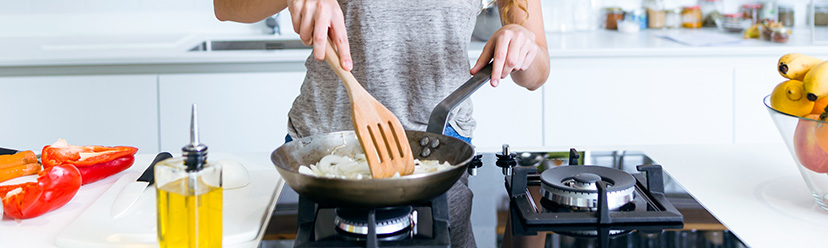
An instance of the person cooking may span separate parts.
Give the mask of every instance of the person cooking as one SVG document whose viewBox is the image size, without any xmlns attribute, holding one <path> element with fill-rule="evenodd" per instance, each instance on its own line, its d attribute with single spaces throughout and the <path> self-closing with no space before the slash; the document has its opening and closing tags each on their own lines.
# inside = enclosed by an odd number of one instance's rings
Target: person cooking
<svg viewBox="0 0 828 248">
<path fill-rule="evenodd" d="M 475 64 L 471 66 L 468 57 L 468 49 L 477 16 L 484 7 L 481 0 L 381 0 L 214 0 L 215 15 L 219 20 L 249 23 L 258 22 L 287 8 L 290 13 L 294 29 L 304 44 L 313 47 L 312 55 L 306 60 L 307 73 L 299 95 L 295 100 L 289 113 L 288 134 L 285 141 L 313 135 L 353 129 L 350 113 L 349 97 L 343 85 L 324 59 L 328 38 L 337 51 L 342 67 L 352 73 L 368 92 L 397 116 L 406 130 L 425 131 L 430 113 L 437 104 L 486 65 L 492 62 L 491 86 L 496 87 L 505 76 L 511 76 L 515 83 L 530 90 L 536 90 L 544 84 L 549 73 L 549 60 L 539 0 L 495 0 L 501 15 L 501 26 L 487 42 Z M 450 211 L 450 233 L 452 247 L 475 247 L 470 220 L 472 194 L 467 185 L 468 180 L 466 174 L 447 192 Z M 475 125 L 471 101 L 466 101 L 454 109 L 443 133 L 470 142 Z"/>
</svg>

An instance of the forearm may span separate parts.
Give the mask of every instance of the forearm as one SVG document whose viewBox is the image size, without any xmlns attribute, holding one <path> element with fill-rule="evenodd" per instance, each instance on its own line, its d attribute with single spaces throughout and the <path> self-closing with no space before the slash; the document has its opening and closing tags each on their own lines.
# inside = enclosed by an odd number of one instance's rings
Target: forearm
<svg viewBox="0 0 828 248">
<path fill-rule="evenodd" d="M 549 56 L 548 51 L 545 49 L 539 49 L 531 65 L 525 70 L 512 72 L 510 75 L 515 83 L 528 89 L 533 91 L 541 87 L 546 81 L 550 72 Z"/>
<path fill-rule="evenodd" d="M 214 11 L 218 20 L 223 21 L 230 21 L 246 23 L 252 23 L 260 21 L 279 12 L 287 7 L 287 0 L 214 0 Z"/>
<path fill-rule="evenodd" d="M 530 90 L 535 90 L 541 87 L 545 83 L 549 73 L 549 57 L 541 8 L 540 0 L 517 0 L 507 13 L 506 19 L 501 20 L 504 25 L 511 23 L 518 24 L 531 31 L 535 36 L 534 40 L 537 46 L 537 52 L 529 68 L 521 71 L 515 71 L 510 74 L 515 83 Z M 503 12 L 509 0 L 498 0 L 499 11 Z M 519 3 L 524 3 L 525 11 L 518 6 Z"/>
</svg>

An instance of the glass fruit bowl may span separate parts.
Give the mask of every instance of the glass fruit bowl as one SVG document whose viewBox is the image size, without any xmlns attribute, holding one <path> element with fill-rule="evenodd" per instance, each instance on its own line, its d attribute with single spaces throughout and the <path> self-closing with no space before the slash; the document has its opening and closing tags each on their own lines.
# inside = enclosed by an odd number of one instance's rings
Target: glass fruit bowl
<svg viewBox="0 0 828 248">
<path fill-rule="evenodd" d="M 810 119 L 788 114 L 777 110 L 771 107 L 770 102 L 770 94 L 764 98 L 764 103 L 775 125 L 780 133 L 800 172 L 811 193 L 818 205 L 824 210 L 828 210 L 828 166 L 828 122 Z"/>
</svg>

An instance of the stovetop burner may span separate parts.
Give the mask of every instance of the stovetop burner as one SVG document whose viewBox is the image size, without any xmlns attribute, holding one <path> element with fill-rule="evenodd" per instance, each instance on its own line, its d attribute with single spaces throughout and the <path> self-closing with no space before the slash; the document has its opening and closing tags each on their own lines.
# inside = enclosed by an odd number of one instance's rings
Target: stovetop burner
<svg viewBox="0 0 828 248">
<path fill-rule="evenodd" d="M 610 237 L 624 235 L 635 230 L 641 232 L 658 232 L 665 229 L 677 229 L 683 227 L 683 215 L 665 198 L 661 165 L 641 165 L 637 167 L 639 173 L 632 175 L 623 171 L 607 167 L 578 165 L 578 152 L 573 149 L 570 152 L 570 165 L 549 168 L 539 175 L 536 167 L 515 167 L 506 178 L 506 187 L 510 200 L 510 215 L 513 221 L 512 233 L 516 235 L 532 235 L 542 231 L 551 231 L 569 235 L 593 237 L 600 240 L 601 247 L 607 247 Z M 528 186 L 538 186 L 542 195 L 534 198 L 540 198 L 542 207 L 535 206 L 532 193 L 528 190 Z"/>
<path fill-rule="evenodd" d="M 389 235 L 409 229 L 415 225 L 416 221 L 416 213 L 411 206 L 406 206 L 402 207 L 392 207 L 375 209 L 376 235 Z M 362 235 L 368 235 L 369 231 L 369 222 L 368 218 L 370 209 L 362 208 L 335 208 L 336 217 L 334 221 L 338 230 L 351 234 Z"/>
<path fill-rule="evenodd" d="M 633 199 L 635 180 L 630 174 L 619 170 L 606 167 L 594 166 L 561 166 L 548 169 L 539 175 L 542 183 L 541 192 L 544 198 L 563 206 L 568 206 L 578 210 L 582 209 L 587 210 L 597 210 L 599 194 L 598 190 L 599 182 L 604 183 L 607 194 L 607 199 L 609 210 L 615 210 L 632 201 Z"/>
<path fill-rule="evenodd" d="M 298 229 L 293 247 L 419 247 L 423 248 L 432 247 L 446 248 L 450 246 L 448 223 L 448 205 L 445 193 L 429 201 L 408 206 L 370 209 L 364 208 L 341 208 L 336 206 L 320 205 L 300 195 L 298 210 Z"/>
</svg>

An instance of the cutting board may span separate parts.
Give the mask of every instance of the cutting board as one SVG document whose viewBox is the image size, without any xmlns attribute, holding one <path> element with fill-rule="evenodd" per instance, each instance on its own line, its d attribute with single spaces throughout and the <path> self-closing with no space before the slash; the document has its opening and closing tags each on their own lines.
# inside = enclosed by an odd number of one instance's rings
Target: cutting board
<svg viewBox="0 0 828 248">
<path fill-rule="evenodd" d="M 56 243 L 59 247 L 73 248 L 116 247 L 158 247 L 156 229 L 156 210 L 155 187 L 148 187 L 134 205 L 120 218 L 111 218 L 111 207 L 116 197 L 127 184 L 134 182 L 151 162 L 152 156 L 147 156 L 141 160 L 137 159 L 133 168 L 119 179 L 99 198 L 64 230 L 57 236 Z M 284 183 L 273 165 L 250 162 L 236 156 L 225 154 L 210 154 L 210 161 L 231 160 L 239 162 L 247 169 L 250 181 L 248 186 L 223 191 L 223 247 L 257 247 Z M 134 169 L 139 165 L 143 166 L 139 169 Z"/>
</svg>

